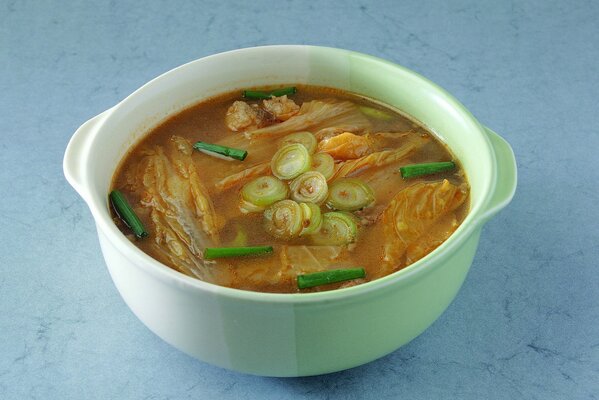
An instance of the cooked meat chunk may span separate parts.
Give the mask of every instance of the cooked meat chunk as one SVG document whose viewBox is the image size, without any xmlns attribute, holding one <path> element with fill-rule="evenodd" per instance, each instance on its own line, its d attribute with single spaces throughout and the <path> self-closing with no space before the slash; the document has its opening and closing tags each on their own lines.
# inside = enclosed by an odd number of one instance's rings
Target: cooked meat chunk
<svg viewBox="0 0 599 400">
<path fill-rule="evenodd" d="M 293 100 L 289 99 L 285 96 L 275 97 L 267 100 L 263 100 L 263 106 L 265 110 L 274 116 L 277 120 L 281 121 L 285 121 L 299 112 L 300 108 Z"/>
<path fill-rule="evenodd" d="M 235 101 L 228 110 L 225 117 L 225 122 L 228 128 L 234 132 L 256 129 L 267 125 L 273 122 L 274 118 L 272 114 L 262 109 L 257 104 L 249 105 L 248 103 L 241 101 Z"/>
</svg>

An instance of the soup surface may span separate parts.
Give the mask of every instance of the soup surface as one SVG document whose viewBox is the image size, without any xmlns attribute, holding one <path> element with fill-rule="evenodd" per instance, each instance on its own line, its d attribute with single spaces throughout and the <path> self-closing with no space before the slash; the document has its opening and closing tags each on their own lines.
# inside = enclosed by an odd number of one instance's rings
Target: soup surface
<svg viewBox="0 0 599 400">
<path fill-rule="evenodd" d="M 115 224 L 143 251 L 177 271 L 214 284 L 253 291 L 296 293 L 328 290 L 355 285 L 382 277 L 407 266 L 431 252 L 452 234 L 467 214 L 469 188 L 461 166 L 444 145 L 422 126 L 391 109 L 363 97 L 335 89 L 298 85 L 295 93 L 258 99 L 243 98 L 239 90 L 204 101 L 173 116 L 155 128 L 124 158 L 113 179 L 112 189 L 121 192 L 145 226 L 149 236 L 140 239 L 135 237 L 124 222 L 114 213 Z M 357 278 L 303 288 L 298 288 L 298 277 L 318 272 L 363 267 L 364 273 Z M 208 258 L 205 248 L 243 247 L 272 245 L 272 251 L 265 254 Z M 243 161 L 218 154 L 208 145 L 200 151 L 192 146 L 199 141 L 248 152 Z M 440 162 L 442 171 L 409 177 L 410 171 L 399 168 L 416 164 Z"/>
</svg>

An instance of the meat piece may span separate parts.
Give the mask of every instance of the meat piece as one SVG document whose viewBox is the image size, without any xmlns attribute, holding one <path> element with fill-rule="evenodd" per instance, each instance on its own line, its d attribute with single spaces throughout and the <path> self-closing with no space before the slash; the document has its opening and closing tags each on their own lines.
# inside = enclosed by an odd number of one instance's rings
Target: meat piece
<svg viewBox="0 0 599 400">
<path fill-rule="evenodd" d="M 288 99 L 286 95 L 282 96 L 276 97 L 266 100 L 263 100 L 263 106 L 265 110 L 274 116 L 277 120 L 281 121 L 285 121 L 299 112 L 300 108 L 292 99 Z"/>
<path fill-rule="evenodd" d="M 248 103 L 241 101 L 235 101 L 227 111 L 225 118 L 225 123 L 229 129 L 236 132 L 256 129 L 268 125 L 274 121 L 273 115 L 266 111 L 260 108 L 256 104 L 250 105 Z"/>
</svg>

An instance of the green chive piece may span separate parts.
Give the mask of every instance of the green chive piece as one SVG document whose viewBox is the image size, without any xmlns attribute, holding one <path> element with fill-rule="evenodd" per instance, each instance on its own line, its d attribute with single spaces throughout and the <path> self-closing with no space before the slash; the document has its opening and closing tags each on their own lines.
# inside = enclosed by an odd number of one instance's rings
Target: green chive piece
<svg viewBox="0 0 599 400">
<path fill-rule="evenodd" d="M 118 190 L 113 190 L 109 196 L 112 205 L 118 216 L 133 232 L 137 238 L 143 238 L 149 235 L 142 222 L 131 207 L 122 193 Z"/>
<path fill-rule="evenodd" d="M 297 91 L 297 87 L 289 87 L 285 88 L 277 89 L 269 92 L 249 90 L 244 90 L 242 93 L 242 97 L 250 99 L 269 99 L 274 96 L 275 97 L 279 97 L 279 96 L 295 94 Z"/>
<path fill-rule="evenodd" d="M 361 278 L 364 278 L 366 274 L 364 268 L 351 268 L 349 269 L 342 269 L 330 270 L 297 276 L 297 284 L 300 289 L 309 288 L 316 286 L 338 282 Z"/>
<path fill-rule="evenodd" d="M 210 248 L 205 248 L 203 253 L 205 259 L 210 259 L 230 257 L 257 255 L 267 254 L 273 252 L 273 246 L 250 246 L 248 247 L 232 247 Z"/>
<path fill-rule="evenodd" d="M 204 152 L 215 153 L 224 156 L 242 161 L 246 158 L 248 153 L 246 150 L 242 150 L 219 145 L 202 142 L 198 141 L 192 146 L 197 150 Z"/>
<path fill-rule="evenodd" d="M 447 171 L 454 169 L 456 166 L 452 160 L 447 162 L 439 162 L 416 164 L 400 167 L 401 176 L 405 179 Z"/>
</svg>

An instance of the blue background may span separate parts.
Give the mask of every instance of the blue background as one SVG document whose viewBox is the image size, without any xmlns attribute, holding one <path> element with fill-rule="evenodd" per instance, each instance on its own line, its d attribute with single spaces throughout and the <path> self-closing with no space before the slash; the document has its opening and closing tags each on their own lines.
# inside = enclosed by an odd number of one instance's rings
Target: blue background
<svg viewBox="0 0 599 400">
<path fill-rule="evenodd" d="M 599 397 L 599 213 L 599 135 L 599 2 L 587 1 L 377 1 L 319 2 L 315 1 L 165 2 L 45 2 L 1 0 L 0 5 L 0 215 L 2 223 L 0 247 L 0 398 L 234 399 L 327 398 L 594 399 Z M 259 44 L 321 44 L 360 51 L 398 62 L 437 82 L 464 103 L 482 123 L 497 131 L 513 145 L 519 165 L 519 187 L 512 204 L 486 226 L 470 274 L 455 301 L 434 325 L 411 343 L 381 359 L 358 368 L 324 376 L 294 379 L 254 377 L 224 370 L 193 359 L 168 346 L 145 328 L 122 302 L 104 266 L 92 219 L 84 203 L 64 180 L 61 167 L 63 152 L 71 135 L 81 123 L 118 102 L 148 80 L 180 64 L 222 51 Z"/>
</svg>

